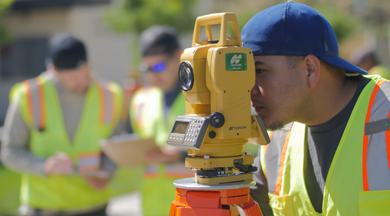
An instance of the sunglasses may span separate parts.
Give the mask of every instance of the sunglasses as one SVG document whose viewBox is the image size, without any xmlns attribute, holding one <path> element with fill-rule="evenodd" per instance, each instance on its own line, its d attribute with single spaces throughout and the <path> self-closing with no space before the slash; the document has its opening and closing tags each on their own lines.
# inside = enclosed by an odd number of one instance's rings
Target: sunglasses
<svg viewBox="0 0 390 216">
<path fill-rule="evenodd" d="M 153 65 L 151 66 L 153 67 L 148 67 L 148 65 L 144 63 L 141 63 L 139 66 L 139 70 L 142 72 L 150 72 L 148 71 L 155 73 L 160 73 L 166 70 L 167 66 L 167 63 L 165 62 L 161 62 L 157 63 Z"/>
</svg>

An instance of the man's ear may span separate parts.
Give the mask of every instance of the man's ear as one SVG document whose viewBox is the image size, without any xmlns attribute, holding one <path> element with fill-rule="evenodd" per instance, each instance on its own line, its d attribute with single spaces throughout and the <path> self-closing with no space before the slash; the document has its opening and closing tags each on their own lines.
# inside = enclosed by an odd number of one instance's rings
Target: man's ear
<svg viewBox="0 0 390 216">
<path fill-rule="evenodd" d="M 316 56 L 312 55 L 307 55 L 303 61 L 304 65 L 305 68 L 306 66 L 307 74 L 307 83 L 309 87 L 309 88 L 313 88 L 317 85 L 320 78 L 321 73 L 320 72 L 320 61 Z"/>
<path fill-rule="evenodd" d="M 55 74 L 59 74 L 60 72 L 60 70 L 53 65 L 48 65 L 47 68 L 47 70 L 53 72 Z"/>
<path fill-rule="evenodd" d="M 46 66 L 46 70 L 48 71 L 55 72 L 56 68 L 53 66 L 55 65 L 49 64 L 47 65 Z"/>
<path fill-rule="evenodd" d="M 182 52 L 182 50 L 178 49 L 174 52 L 174 56 L 173 54 L 174 58 L 176 58 L 180 59 Z"/>
</svg>

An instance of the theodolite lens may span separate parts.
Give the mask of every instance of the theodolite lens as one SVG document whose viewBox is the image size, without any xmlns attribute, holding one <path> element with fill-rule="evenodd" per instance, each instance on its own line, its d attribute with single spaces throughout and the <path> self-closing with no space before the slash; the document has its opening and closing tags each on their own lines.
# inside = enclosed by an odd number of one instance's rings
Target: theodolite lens
<svg viewBox="0 0 390 216">
<path fill-rule="evenodd" d="M 183 62 L 182 62 L 179 67 L 179 81 L 181 86 L 184 91 L 188 91 L 192 89 L 194 79 L 193 70 L 189 62 L 187 61 Z"/>
</svg>

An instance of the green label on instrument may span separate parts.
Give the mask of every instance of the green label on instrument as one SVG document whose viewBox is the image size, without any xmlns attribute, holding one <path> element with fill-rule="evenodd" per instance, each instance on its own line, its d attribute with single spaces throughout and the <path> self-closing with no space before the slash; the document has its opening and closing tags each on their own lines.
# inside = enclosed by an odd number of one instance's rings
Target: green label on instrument
<svg viewBox="0 0 390 216">
<path fill-rule="evenodd" d="M 247 61 L 246 54 L 244 53 L 229 53 L 225 55 L 226 63 L 226 70 L 231 71 L 240 71 L 247 70 Z"/>
</svg>

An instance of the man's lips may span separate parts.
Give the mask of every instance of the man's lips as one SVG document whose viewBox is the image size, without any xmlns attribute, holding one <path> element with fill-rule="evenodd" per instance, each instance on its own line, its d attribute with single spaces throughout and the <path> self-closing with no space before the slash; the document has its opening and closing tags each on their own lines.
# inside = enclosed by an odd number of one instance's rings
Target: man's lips
<svg viewBox="0 0 390 216">
<path fill-rule="evenodd" d="M 265 109 L 265 107 L 263 106 L 252 106 L 256 109 L 255 110 L 257 113 L 260 112 L 260 111 Z"/>
</svg>

